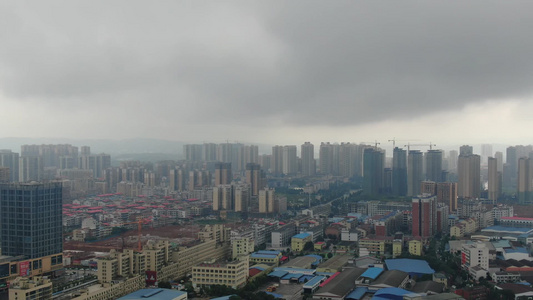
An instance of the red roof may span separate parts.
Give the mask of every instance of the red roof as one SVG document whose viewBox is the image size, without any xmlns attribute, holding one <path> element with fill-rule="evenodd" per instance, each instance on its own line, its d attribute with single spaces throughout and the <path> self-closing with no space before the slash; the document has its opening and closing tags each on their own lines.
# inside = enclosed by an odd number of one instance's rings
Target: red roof
<svg viewBox="0 0 533 300">
<path fill-rule="evenodd" d="M 339 272 L 337 272 L 334 274 L 326 280 L 321 284 L 320 283 L 320 287 L 323 287 L 324 286 L 337 276 L 341 273 Z"/>
<path fill-rule="evenodd" d="M 250 268 L 252 269 L 249 269 L 249 277 L 252 277 L 262 272 L 262 270 L 254 268 Z"/>
</svg>

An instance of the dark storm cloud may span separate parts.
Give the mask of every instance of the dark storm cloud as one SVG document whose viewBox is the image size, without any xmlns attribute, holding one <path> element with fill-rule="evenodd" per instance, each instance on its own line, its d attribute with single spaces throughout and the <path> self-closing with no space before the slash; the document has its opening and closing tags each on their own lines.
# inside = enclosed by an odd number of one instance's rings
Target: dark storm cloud
<svg viewBox="0 0 533 300">
<path fill-rule="evenodd" d="M 533 40 L 531 36 L 533 3 L 477 1 L 462 2 L 412 1 L 384 2 L 326 1 L 203 2 L 141 2 L 129 1 L 49 2 L 15 3 L 0 4 L 0 90 L 10 98 L 26 101 L 44 101 L 48 103 L 101 105 L 111 108 L 129 104 L 128 109 L 141 115 L 159 110 L 166 117 L 178 113 L 185 119 L 201 116 L 216 123 L 250 124 L 250 120 L 278 120 L 295 125 L 352 125 L 393 118 L 407 119 L 441 110 L 458 110 L 466 105 L 487 100 L 531 96 L 533 88 Z"/>
</svg>

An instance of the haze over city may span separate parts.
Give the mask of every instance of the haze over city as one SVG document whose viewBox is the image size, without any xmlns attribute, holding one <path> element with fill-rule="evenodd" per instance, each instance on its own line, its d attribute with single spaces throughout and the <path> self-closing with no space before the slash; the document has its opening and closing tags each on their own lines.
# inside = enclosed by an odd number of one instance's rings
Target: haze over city
<svg viewBox="0 0 533 300">
<path fill-rule="evenodd" d="M 254 143 L 299 145 L 305 141 L 357 142 L 386 141 L 392 138 L 436 142 L 439 146 L 488 143 L 509 145 L 528 144 L 533 137 L 530 113 L 533 109 L 532 92 L 533 61 L 529 58 L 533 48 L 530 36 L 532 2 L 471 1 L 467 3 L 447 2 L 368 2 L 270 1 L 190 2 L 167 2 L 149 6 L 140 1 L 28 2 L 2 2 L 0 12 L 0 37 L 4 42 L 0 51 L 0 137 L 99 139 L 151 138 L 188 142 L 223 142 L 227 140 Z"/>
</svg>

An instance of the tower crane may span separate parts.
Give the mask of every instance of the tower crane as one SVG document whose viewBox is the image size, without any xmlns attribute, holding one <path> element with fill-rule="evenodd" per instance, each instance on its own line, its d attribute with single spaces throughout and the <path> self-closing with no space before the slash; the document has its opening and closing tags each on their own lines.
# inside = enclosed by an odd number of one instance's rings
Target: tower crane
<svg viewBox="0 0 533 300">
<path fill-rule="evenodd" d="M 415 141 L 417 140 L 398 140 L 394 137 L 393 139 L 389 139 L 388 142 L 392 142 L 393 144 L 393 150 L 395 147 L 395 145 L 397 141 L 399 142 L 403 142 L 401 141 L 406 142 Z"/>
<path fill-rule="evenodd" d="M 148 219 L 138 219 L 140 220 L 129 222 L 124 222 L 117 224 L 120 227 L 131 224 L 137 224 L 137 233 L 138 245 L 137 249 L 139 252 L 142 251 L 141 237 L 142 225 L 143 224 L 147 224 L 151 221 Z"/>
<path fill-rule="evenodd" d="M 432 150 L 432 147 L 437 145 L 430 142 L 428 143 L 430 144 L 412 144 L 408 143 L 408 144 L 404 146 L 407 147 L 408 152 L 410 151 L 410 147 L 413 146 L 429 146 L 429 149 Z"/>
<path fill-rule="evenodd" d="M 371 144 L 373 143 L 374 144 L 374 148 L 377 148 L 378 145 L 380 145 L 380 141 L 379 143 L 376 139 L 374 142 L 362 142 L 360 143 Z"/>
</svg>

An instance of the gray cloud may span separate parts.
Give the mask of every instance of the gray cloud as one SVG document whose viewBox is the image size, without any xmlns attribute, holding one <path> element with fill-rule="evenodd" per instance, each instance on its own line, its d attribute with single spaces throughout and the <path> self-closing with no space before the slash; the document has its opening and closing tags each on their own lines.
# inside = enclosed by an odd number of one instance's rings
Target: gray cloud
<svg viewBox="0 0 533 300">
<path fill-rule="evenodd" d="M 41 101 L 51 104 L 100 106 L 113 112 L 126 107 L 129 115 L 157 115 L 156 121 L 163 124 L 198 120 L 213 124 L 246 125 L 275 120 L 294 125 L 356 125 L 388 119 L 408 119 L 443 110 L 458 110 L 468 104 L 484 101 L 529 96 L 533 93 L 533 59 L 533 41 L 531 37 L 533 2 L 471 1 L 467 2 L 403 1 L 396 2 L 312 1 L 217 2 L 205 3 L 173 1 L 147 2 L 127 1 L 47 2 L 3 3 L 0 11 L 0 90 L 7 97 L 21 101 Z"/>
</svg>

